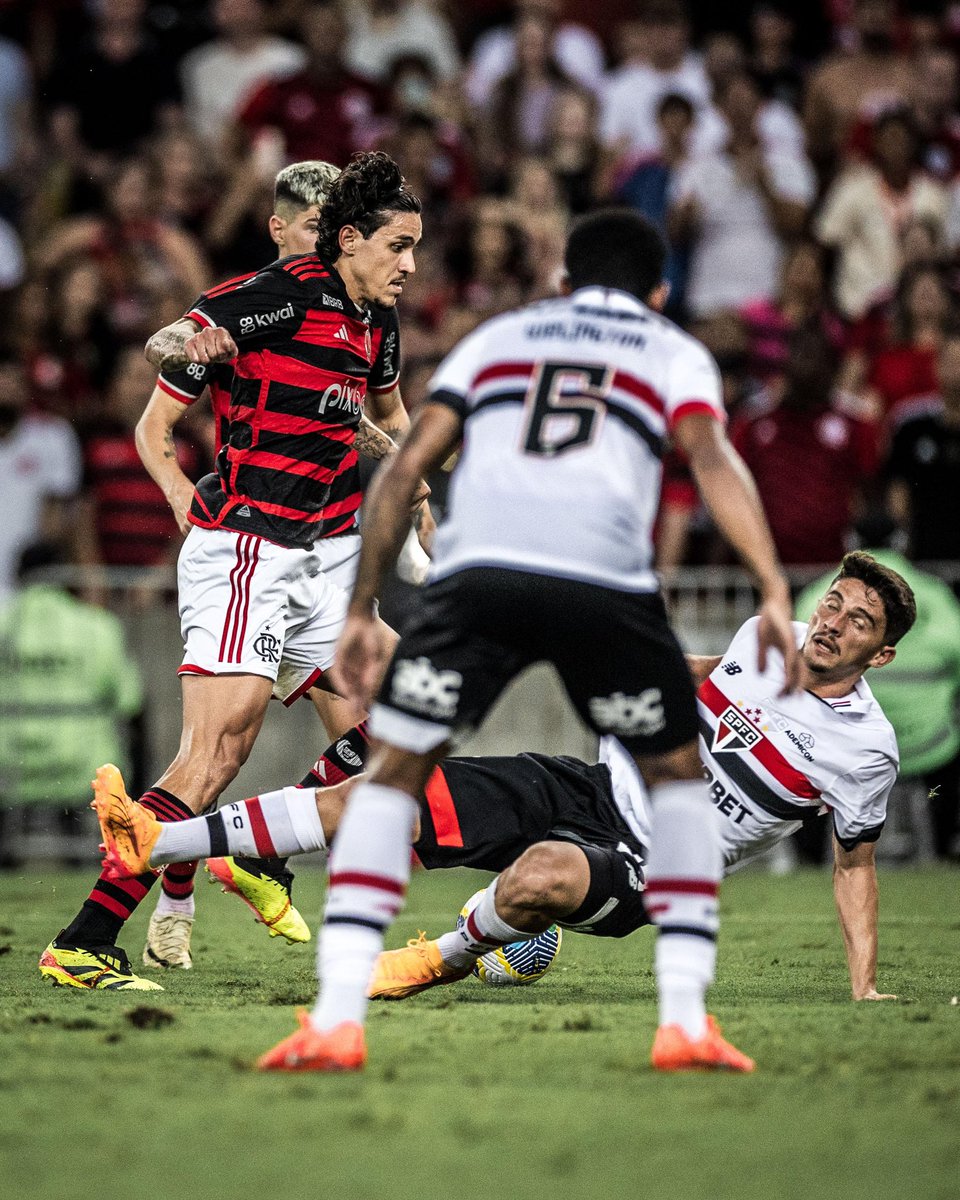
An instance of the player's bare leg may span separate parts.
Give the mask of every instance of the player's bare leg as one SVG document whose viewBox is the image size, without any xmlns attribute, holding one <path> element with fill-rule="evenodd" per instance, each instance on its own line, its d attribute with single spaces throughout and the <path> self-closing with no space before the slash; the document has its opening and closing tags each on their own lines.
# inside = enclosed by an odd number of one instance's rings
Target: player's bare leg
<svg viewBox="0 0 960 1200">
<path fill-rule="evenodd" d="M 661 1020 L 652 1051 L 652 1064 L 658 1070 L 715 1069 L 751 1071 L 755 1064 L 720 1037 L 719 1029 L 706 1013 L 705 996 L 715 972 L 719 880 L 723 869 L 719 835 L 694 741 L 668 753 L 637 757 L 637 763 L 651 796 L 652 832 L 645 896 L 647 912 L 658 928 L 655 963 Z"/>
<path fill-rule="evenodd" d="M 188 676 L 182 677 L 183 723 L 180 748 L 176 760 L 155 785 L 140 797 L 140 803 L 163 822 L 181 821 L 213 804 L 246 760 L 263 720 L 272 687 L 271 679 L 252 675 Z M 46 949 L 41 959 L 41 973 L 57 982 L 65 982 L 55 963 L 61 950 L 90 957 L 105 952 L 111 963 L 122 959 L 120 971 L 134 978 L 116 943 L 123 925 L 156 881 L 157 873 L 149 870 L 133 878 L 119 880 L 103 873 L 75 918 Z M 192 898 L 183 911 L 174 910 L 180 929 L 179 946 L 189 962 L 189 931 L 192 914 Z"/>
</svg>

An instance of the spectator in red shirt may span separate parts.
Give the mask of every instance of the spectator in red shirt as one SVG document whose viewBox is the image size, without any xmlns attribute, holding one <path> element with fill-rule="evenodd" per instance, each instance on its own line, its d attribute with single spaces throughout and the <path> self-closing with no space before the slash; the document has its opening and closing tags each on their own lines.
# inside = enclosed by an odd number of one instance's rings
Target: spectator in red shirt
<svg viewBox="0 0 960 1200">
<path fill-rule="evenodd" d="M 378 102 L 375 87 L 351 74 L 345 67 L 342 55 L 346 32 L 337 4 L 332 0 L 319 0 L 303 8 L 298 23 L 299 32 L 309 55 L 306 69 L 285 79 L 268 82 L 253 95 L 241 111 L 240 124 L 252 139 L 265 131 L 279 132 L 283 139 L 285 160 L 322 160 L 345 166 L 354 150 L 369 143 L 373 114 Z"/>
<path fill-rule="evenodd" d="M 176 520 L 160 488 L 154 483 L 140 460 L 135 441 L 134 429 L 156 380 L 156 372 L 145 359 L 139 347 L 130 347 L 122 352 L 110 383 L 102 416 L 89 427 L 84 438 L 84 489 L 78 523 L 79 554 L 84 563 L 117 566 L 152 566 L 175 561 L 181 542 Z M 197 479 L 209 467 L 198 443 L 179 425 L 173 435 L 180 466 L 191 479 Z"/>
<path fill-rule="evenodd" d="M 821 564 L 840 558 L 845 550 L 845 540 L 852 523 L 860 485 L 875 469 L 875 441 L 870 426 L 847 415 L 837 404 L 834 388 L 838 364 L 836 349 L 818 328 L 803 328 L 792 334 L 788 360 L 781 384 L 771 387 L 769 408 L 744 422 L 734 435 L 735 443 L 754 476 L 781 560 L 786 564 Z"/>
<path fill-rule="evenodd" d="M 898 422 L 902 406 L 918 396 L 928 396 L 937 389 L 936 360 L 953 307 L 951 297 L 941 271 L 935 266 L 925 265 L 906 272 L 902 275 L 894 308 L 893 327 L 893 344 L 877 353 L 870 368 L 867 382 L 878 397 L 882 417 L 888 422 Z"/>
</svg>

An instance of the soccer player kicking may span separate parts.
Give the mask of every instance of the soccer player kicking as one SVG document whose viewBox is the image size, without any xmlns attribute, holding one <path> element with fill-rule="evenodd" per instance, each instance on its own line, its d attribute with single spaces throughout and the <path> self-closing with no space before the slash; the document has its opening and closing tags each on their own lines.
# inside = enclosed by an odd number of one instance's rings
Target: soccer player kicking
<svg viewBox="0 0 960 1200">
<path fill-rule="evenodd" d="M 137 445 L 145 465 L 170 504 L 182 533 L 188 535 L 194 484 L 179 467 L 172 440 L 173 429 L 205 391 L 209 392 L 214 421 L 217 454 L 228 440 L 234 364 L 227 361 L 162 372 L 137 427 Z M 328 691 L 312 686 L 318 672 L 281 660 L 273 695 L 289 706 L 305 692 L 313 703 L 331 744 L 302 782 L 303 786 L 324 785 L 358 772 L 358 758 L 365 750 L 365 725 L 354 728 L 354 708 Z M 321 208 L 340 168 L 326 162 L 304 161 L 285 166 L 275 177 L 273 210 L 267 229 L 280 258 L 313 254 L 316 246 Z M 282 860 L 220 859 L 207 866 L 223 885 L 250 906 L 273 936 L 281 935 L 291 942 L 309 940 L 309 928 L 291 901 L 292 875 Z M 193 889 L 196 863 L 185 863 L 163 874 L 159 898 L 149 924 L 141 961 L 149 968 L 190 968 L 194 907 Z M 396 451 L 396 443 L 409 425 L 392 364 L 397 330 L 389 329 L 380 344 L 375 372 L 371 377 L 354 446 L 359 455 L 378 460 Z M 316 538 L 330 538 L 324 575 L 347 593 L 352 588 L 359 551 L 357 511 L 361 496 L 357 462 L 333 477 Z M 415 518 L 425 530 L 433 522 L 425 502 L 419 504 Z M 409 538 L 404 550 L 412 556 L 420 547 Z"/>
<path fill-rule="evenodd" d="M 722 657 L 687 657 L 699 685 L 700 753 L 720 822 L 724 873 L 747 863 L 796 830 L 802 820 L 827 811 L 834 825 L 834 890 L 854 1000 L 892 999 L 876 990 L 878 895 L 874 853 L 898 767 L 894 734 L 863 677 L 867 669 L 887 666 L 916 615 L 912 591 L 900 575 L 859 551 L 847 556 L 806 626 L 794 624 L 801 660 L 800 691 L 785 698 L 783 660 L 773 655 L 764 674 L 755 669 L 755 617 L 738 632 Z M 553 924 L 595 936 L 622 937 L 651 921 L 643 897 L 650 819 L 647 797 L 632 758 L 614 738 L 603 738 L 598 766 L 568 758 L 523 754 L 514 757 L 447 759 L 431 774 L 422 797 L 414 847 L 426 869 L 463 866 L 501 872 L 493 884 L 497 936 L 479 945 L 468 928 L 451 930 L 435 940 L 418 939 L 378 957 L 368 992 L 374 998 L 401 999 L 465 977 L 481 955 L 500 945 L 532 938 Z M 98 775 L 95 800 L 111 869 L 126 876 L 185 857 L 275 849 L 280 855 L 324 849 L 336 833 L 350 784 L 319 790 L 286 788 L 190 821 L 165 825 L 125 796 L 117 769 L 106 766 Z"/>
<path fill-rule="evenodd" d="M 715 522 L 755 574 L 762 598 L 756 636 L 761 669 L 772 647 L 785 655 L 787 689 L 796 687 L 799 661 L 790 621 L 788 591 L 752 481 L 724 435 L 718 371 L 704 347 L 662 318 L 664 246 L 656 231 L 631 210 L 604 210 L 580 220 L 570 233 L 565 255 L 572 295 L 494 318 L 470 335 L 443 362 L 400 450 L 374 482 L 368 498 L 360 565 L 337 660 L 347 688 L 359 705 L 369 704 L 389 651 L 376 624 L 375 595 L 404 535 L 395 510 L 408 502 L 416 482 L 464 441 L 420 614 L 395 651 L 370 720 L 374 744 L 368 779 L 352 791 L 330 859 L 330 883 L 318 955 L 321 990 L 316 1006 L 298 1031 L 260 1059 L 263 1070 L 355 1070 L 364 1066 L 367 985 L 386 930 L 402 905 L 410 870 L 409 845 L 423 788 L 455 732 L 476 725 L 511 678 L 535 660 L 553 662 L 577 711 L 597 733 L 616 735 L 633 755 L 650 793 L 653 813 L 646 894 L 660 931 L 655 955 L 661 1018 L 651 1058 L 659 1070 L 698 1066 L 750 1070 L 753 1062 L 723 1040 L 705 1009 L 705 993 L 714 973 L 721 857 L 718 832 L 709 832 L 710 798 L 697 755 L 697 716 L 694 690 L 681 649 L 668 623 L 651 564 L 651 530 L 656 511 L 665 438 L 671 433 L 685 452 Z M 472 913 L 468 928 L 478 944 L 495 939 L 499 928 L 492 897 Z"/>
<path fill-rule="evenodd" d="M 228 441 L 218 458 L 216 471 L 199 482 L 190 507 L 190 529 L 178 562 L 178 588 L 185 655 L 182 667 L 183 725 L 179 754 L 155 786 L 140 799 L 163 820 L 178 821 L 210 808 L 246 759 L 260 728 L 282 661 L 325 684 L 348 598 L 324 573 L 340 557 L 335 538 L 319 538 L 333 481 L 356 463 L 354 444 L 368 386 L 393 389 L 400 370 L 395 308 L 405 280 L 415 269 L 413 251 L 421 236 L 420 203 L 386 154 L 357 155 L 330 187 L 320 217 L 316 253 L 283 258 L 254 275 L 225 283 L 203 295 L 184 318 L 154 335 L 147 344 L 147 358 L 165 372 L 235 360 Z M 156 879 L 150 873 L 119 884 L 102 876 L 78 915 L 41 955 L 40 972 L 56 983 L 85 988 L 156 990 L 159 985 L 134 975 L 116 940 L 122 925 Z M 378 620 L 381 635 L 390 643 L 395 636 Z"/>
</svg>

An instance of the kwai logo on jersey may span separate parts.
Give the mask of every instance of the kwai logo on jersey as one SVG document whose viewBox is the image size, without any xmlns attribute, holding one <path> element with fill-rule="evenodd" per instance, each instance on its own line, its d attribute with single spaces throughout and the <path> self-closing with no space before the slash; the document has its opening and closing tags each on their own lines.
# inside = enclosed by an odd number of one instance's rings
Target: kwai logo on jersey
<svg viewBox="0 0 960 1200">
<path fill-rule="evenodd" d="M 453 670 L 437 670 L 426 657 L 421 656 L 414 660 L 408 659 L 400 660 L 396 663 L 391 688 L 391 699 L 397 705 L 438 718 L 447 718 L 455 715 L 463 679 L 461 673 Z"/>
<path fill-rule="evenodd" d="M 761 740 L 762 735 L 744 716 L 734 705 L 729 705 L 720 716 L 711 749 L 716 753 L 738 753 L 748 750 Z"/>
<path fill-rule="evenodd" d="M 240 334 L 248 334 L 258 329 L 270 327 L 294 316 L 294 307 L 292 303 L 288 303 L 284 307 L 269 313 L 240 317 Z"/>
<path fill-rule="evenodd" d="M 664 728 L 666 722 L 662 701 L 661 689 L 650 688 L 635 696 L 629 696 L 621 692 L 617 692 L 608 697 L 596 697 L 589 700 L 590 713 L 596 723 L 602 730 L 616 735 L 637 736 L 650 736 Z"/>
</svg>

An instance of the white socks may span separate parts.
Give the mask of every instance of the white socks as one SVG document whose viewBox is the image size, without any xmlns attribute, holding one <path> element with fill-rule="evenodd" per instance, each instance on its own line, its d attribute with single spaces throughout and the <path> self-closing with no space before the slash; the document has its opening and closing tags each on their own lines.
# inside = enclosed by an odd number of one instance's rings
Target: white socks
<svg viewBox="0 0 960 1200">
<path fill-rule="evenodd" d="M 159 916 L 171 914 L 183 915 L 193 919 L 195 915 L 195 903 L 193 894 L 181 899 L 171 897 L 161 889 L 160 894 L 153 914 Z"/>
<path fill-rule="evenodd" d="M 437 941 L 440 953 L 445 963 L 458 969 L 471 967 L 482 955 L 503 945 L 533 938 L 538 934 L 515 929 L 502 920 L 496 912 L 495 899 L 498 880 L 495 879 L 483 892 L 478 903 L 468 913 L 463 925 L 459 929 L 443 935 Z"/>
<path fill-rule="evenodd" d="M 329 865 L 329 885 L 323 926 L 318 943 L 318 972 L 322 988 L 310 1019 L 321 1032 L 345 1021 L 363 1023 L 368 1003 L 367 990 L 374 963 L 382 948 L 384 932 L 401 909 L 410 872 L 410 846 L 418 812 L 416 800 L 400 790 L 367 782 L 359 784 L 350 796 L 338 830 Z"/>
<path fill-rule="evenodd" d="M 285 857 L 326 848 L 326 841 L 312 788 L 287 787 L 240 803 L 228 804 L 213 814 L 179 822 L 164 823 L 150 857 L 152 866 L 207 857 L 248 855 L 257 858 Z"/>
<path fill-rule="evenodd" d="M 715 974 L 716 938 L 719 922 L 717 897 L 722 865 L 722 854 L 715 812 L 709 799 L 705 782 L 683 781 L 656 786 L 650 793 L 653 820 L 645 902 L 648 913 L 659 928 L 655 959 L 661 1025 L 678 1024 L 693 1038 L 699 1038 L 706 1030 L 705 993 Z"/>
</svg>

